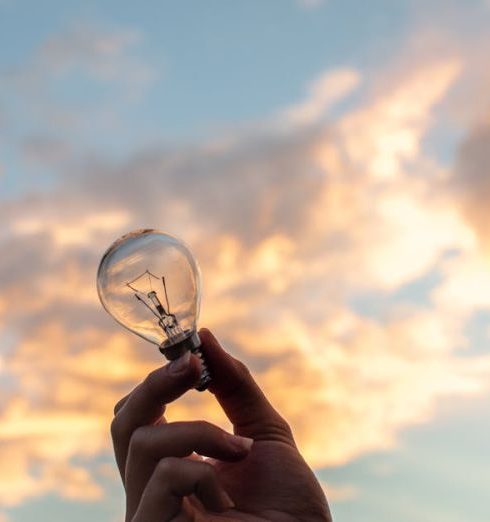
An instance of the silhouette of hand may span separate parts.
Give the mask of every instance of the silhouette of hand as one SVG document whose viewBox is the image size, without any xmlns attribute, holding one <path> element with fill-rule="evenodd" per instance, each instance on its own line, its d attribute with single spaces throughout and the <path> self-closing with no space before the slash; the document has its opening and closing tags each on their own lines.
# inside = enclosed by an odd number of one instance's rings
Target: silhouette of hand
<svg viewBox="0 0 490 522">
<path fill-rule="evenodd" d="M 115 407 L 115 415 L 111 428 L 116 458 L 126 492 L 126 522 L 237 521 L 332 521 L 325 495 L 313 473 L 298 452 L 289 426 L 267 400 L 244 365 L 226 353 L 209 331 L 203 328 L 200 332 L 203 353 L 214 379 L 210 388 L 234 427 L 234 436 L 205 421 L 183 422 L 167 422 L 163 416 L 166 404 L 176 399 L 197 383 L 200 373 L 199 359 L 189 353 L 153 372 Z"/>
</svg>

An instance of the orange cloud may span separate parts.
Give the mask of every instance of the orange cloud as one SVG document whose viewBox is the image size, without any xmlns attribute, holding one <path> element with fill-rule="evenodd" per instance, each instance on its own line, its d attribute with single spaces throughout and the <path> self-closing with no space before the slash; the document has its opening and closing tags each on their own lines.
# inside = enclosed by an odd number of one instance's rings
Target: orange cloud
<svg viewBox="0 0 490 522">
<path fill-rule="evenodd" d="M 115 211 L 105 211 L 88 214 L 80 215 L 69 221 L 60 221 L 55 216 L 47 214 L 41 221 L 39 214 L 30 216 L 24 215 L 14 220 L 11 225 L 12 231 L 16 236 L 26 236 L 44 234 L 48 235 L 57 247 L 66 247 L 91 244 L 93 240 L 94 235 L 106 232 L 111 232 L 116 231 L 127 225 L 130 220 L 128 213 L 122 209 Z M 24 240 L 28 240 L 27 236 Z"/>
<path fill-rule="evenodd" d="M 329 125 L 322 122 L 332 103 L 358 86 L 360 74 L 347 70 L 324 74 L 304 101 L 282 112 L 280 122 L 288 121 L 287 133 L 268 128 L 268 136 L 240 135 L 219 145 L 137 156 L 122 169 L 100 164 L 83 177 L 73 176 L 59 193 L 29 202 L 15 200 L 0 210 L 8 227 L 3 230 L 0 290 L 1 333 L 14 347 L 2 356 L 0 372 L 14 383 L 7 391 L 0 412 L 0 500 L 11 505 L 29 497 L 55 491 L 70 498 L 98 499 L 103 492 L 94 473 L 75 462 L 81 457 L 87 460 L 110 450 L 108 430 L 113 404 L 162 360 L 154 347 L 121 330 L 105 315 L 97 301 L 94 277 L 100 254 L 116 235 L 145 223 L 159 224 L 190 241 L 201 263 L 204 277 L 203 324 L 213 327 L 228 346 L 246 360 L 271 399 L 291 423 L 303 453 L 314 466 L 343 463 L 368 451 L 393 446 L 401 429 L 430 417 L 441 397 L 480 394 L 487 388 L 490 360 L 484 356 L 457 357 L 456 349 L 464 342 L 465 318 L 469 312 L 489 305 L 478 291 L 489 286 L 487 269 L 479 253 L 475 233 L 462 217 L 452 195 L 433 189 L 445 186 L 446 170 L 425 155 L 420 144 L 432 123 L 433 108 L 445 97 L 463 69 L 456 58 L 413 70 Z M 352 299 L 368 292 L 384 297 L 438 268 L 442 278 L 424 304 L 395 302 L 388 318 L 377 320 L 364 316 L 352 306 Z M 193 394 L 169 408 L 169 419 L 204 417 L 227 427 L 227 423 L 211 396 Z M 355 493 L 347 488 L 333 493 L 342 499 Z"/>
</svg>

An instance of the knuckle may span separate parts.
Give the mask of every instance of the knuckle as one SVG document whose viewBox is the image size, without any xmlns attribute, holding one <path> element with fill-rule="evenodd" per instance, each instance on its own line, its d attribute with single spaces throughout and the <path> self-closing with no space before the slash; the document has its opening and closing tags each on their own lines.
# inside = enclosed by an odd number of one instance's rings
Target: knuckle
<svg viewBox="0 0 490 522">
<path fill-rule="evenodd" d="M 155 474 L 161 481 L 165 481 L 170 476 L 174 473 L 176 467 L 180 459 L 173 457 L 167 457 L 160 460 L 157 465 L 155 469 Z"/>
<path fill-rule="evenodd" d="M 214 433 L 214 430 L 212 424 L 206 421 L 202 420 L 196 420 L 198 421 L 193 421 L 192 423 L 195 429 L 200 433 L 205 434 L 209 434 Z"/>
<path fill-rule="evenodd" d="M 235 359 L 235 366 L 237 373 L 238 378 L 239 378 L 242 383 L 249 381 L 251 377 L 251 375 L 250 371 L 246 365 L 241 361 L 237 359 Z"/>
<path fill-rule="evenodd" d="M 121 419 L 116 416 L 112 421 L 110 426 L 110 430 L 113 441 L 119 438 L 122 432 Z"/>
<path fill-rule="evenodd" d="M 235 359 L 235 365 L 239 373 L 242 374 L 246 375 L 250 373 L 249 372 L 248 368 L 243 361 L 239 360 L 240 359 Z"/>
<path fill-rule="evenodd" d="M 118 401 L 115 405 L 113 410 L 114 416 L 116 416 L 126 403 L 128 400 L 131 394 L 127 394 Z"/>
<path fill-rule="evenodd" d="M 294 436 L 291 428 L 288 422 L 280 415 L 276 411 L 276 415 L 270 424 L 268 428 L 269 433 L 274 436 L 276 440 L 282 441 L 289 444 L 294 444 Z"/>
<path fill-rule="evenodd" d="M 215 478 L 215 470 L 214 466 L 209 463 L 204 461 L 204 462 L 199 463 L 201 464 L 201 474 L 203 479 L 206 480 L 214 480 Z"/>
<path fill-rule="evenodd" d="M 142 383 L 142 385 L 147 391 L 151 398 L 158 398 L 159 394 L 159 388 L 160 388 L 159 384 L 161 381 L 161 373 L 158 369 L 149 373 Z"/>
<path fill-rule="evenodd" d="M 121 408 L 123 403 L 124 403 L 124 399 L 122 399 L 116 403 L 113 409 L 113 413 L 115 417 L 116 416 L 118 412 Z"/>
<path fill-rule="evenodd" d="M 281 416 L 279 416 L 278 422 L 279 426 L 289 438 L 293 439 L 293 433 L 290 424 Z"/>
<path fill-rule="evenodd" d="M 141 454 L 149 452 L 150 448 L 147 431 L 142 427 L 135 429 L 132 435 L 130 440 L 129 447 L 129 453 L 134 455 L 135 454 Z"/>
</svg>

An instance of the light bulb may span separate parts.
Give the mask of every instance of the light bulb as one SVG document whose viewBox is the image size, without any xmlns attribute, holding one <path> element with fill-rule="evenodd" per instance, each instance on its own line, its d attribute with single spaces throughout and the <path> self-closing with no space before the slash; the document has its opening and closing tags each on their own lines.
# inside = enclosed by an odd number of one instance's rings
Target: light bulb
<svg viewBox="0 0 490 522">
<path fill-rule="evenodd" d="M 145 229 L 128 233 L 113 243 L 102 257 L 97 274 L 97 287 L 100 300 L 106 311 L 119 323 L 139 336 L 158 346 L 167 359 L 174 360 L 189 350 L 199 356 L 202 362 L 202 371 L 199 383 L 196 387 L 199 391 L 206 389 L 211 379 L 200 349 L 200 340 L 196 329 L 200 305 L 200 272 L 197 262 L 188 248 L 182 241 L 163 232 L 151 229 Z"/>
</svg>

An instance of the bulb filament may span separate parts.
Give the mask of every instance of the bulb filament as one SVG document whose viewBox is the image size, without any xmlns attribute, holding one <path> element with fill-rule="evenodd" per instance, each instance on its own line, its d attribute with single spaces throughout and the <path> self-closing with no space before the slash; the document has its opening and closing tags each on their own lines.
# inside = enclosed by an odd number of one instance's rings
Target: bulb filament
<svg viewBox="0 0 490 522">
<path fill-rule="evenodd" d="M 166 286 L 165 278 L 162 276 L 161 278 L 153 274 L 148 269 L 145 272 L 126 284 L 134 293 L 135 297 L 144 305 L 157 317 L 159 325 L 165 333 L 170 341 L 177 337 L 181 337 L 184 333 L 177 320 L 175 314 L 171 313 Z M 152 279 L 162 282 L 165 298 L 166 308 L 162 303 L 157 293 L 153 288 Z M 147 278 L 150 288 L 150 292 L 145 292 L 137 287 L 142 283 L 136 283 L 143 278 Z"/>
</svg>

